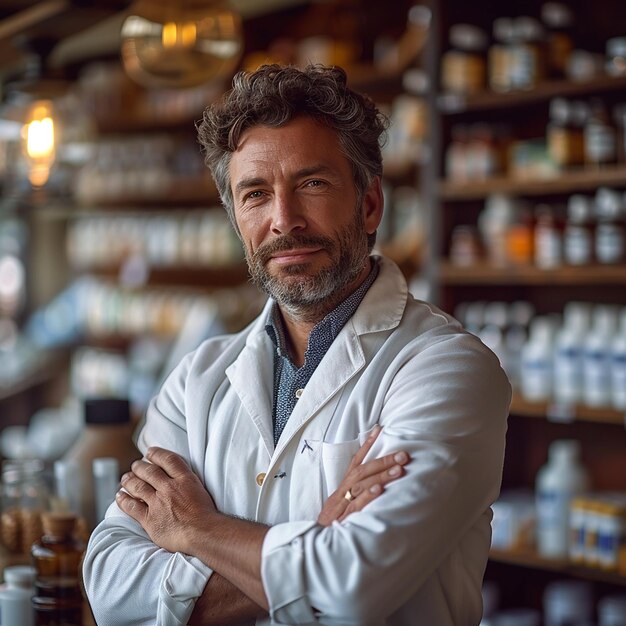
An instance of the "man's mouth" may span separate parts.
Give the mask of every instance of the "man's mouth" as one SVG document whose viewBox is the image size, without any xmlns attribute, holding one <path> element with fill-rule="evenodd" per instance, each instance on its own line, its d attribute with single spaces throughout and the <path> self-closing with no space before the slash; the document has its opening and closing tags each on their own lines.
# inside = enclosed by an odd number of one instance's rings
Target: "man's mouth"
<svg viewBox="0 0 626 626">
<path fill-rule="evenodd" d="M 318 247 L 314 248 L 297 248 L 286 250 L 277 251 L 271 254 L 268 260 L 271 260 L 279 264 L 287 264 L 302 263 L 310 261 L 313 255 L 321 251 L 323 248 Z"/>
</svg>

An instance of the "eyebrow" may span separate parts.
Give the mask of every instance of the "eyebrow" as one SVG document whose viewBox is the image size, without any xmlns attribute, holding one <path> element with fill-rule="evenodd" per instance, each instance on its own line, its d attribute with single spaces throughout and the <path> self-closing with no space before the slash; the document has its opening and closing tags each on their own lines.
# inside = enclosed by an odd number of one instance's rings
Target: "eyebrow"
<svg viewBox="0 0 626 626">
<path fill-rule="evenodd" d="M 323 164 L 319 164 L 297 170 L 291 178 L 298 179 L 313 175 L 325 174 L 329 174 L 333 173 L 333 169 Z M 235 192 L 238 193 L 247 189 L 253 188 L 267 183 L 267 179 L 260 177 L 250 177 L 241 179 L 235 186 Z"/>
</svg>

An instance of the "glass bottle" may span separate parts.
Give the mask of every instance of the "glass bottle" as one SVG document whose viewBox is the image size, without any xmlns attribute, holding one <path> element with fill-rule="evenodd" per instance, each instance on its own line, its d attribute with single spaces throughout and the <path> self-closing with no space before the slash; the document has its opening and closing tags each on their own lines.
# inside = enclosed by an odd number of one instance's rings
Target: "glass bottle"
<svg viewBox="0 0 626 626">
<path fill-rule="evenodd" d="M 16 554 L 29 554 L 31 544 L 40 537 L 42 532 L 41 519 L 42 512 L 46 511 L 49 506 L 49 492 L 44 475 L 44 466 L 42 461 L 34 459 L 6 460 L 2 467 L 2 509 L 1 528 L 2 542 L 9 552 Z"/>
<path fill-rule="evenodd" d="M 601 100 L 594 100 L 591 104 L 591 108 L 589 116 L 584 127 L 584 143 L 585 163 L 593 167 L 600 167 L 609 164 L 615 163 L 617 159 L 617 132 L 610 120 L 605 106 Z"/>
<path fill-rule="evenodd" d="M 444 90 L 453 93 L 464 95 L 479 93 L 485 89 L 486 81 L 486 56 L 487 36 L 481 29 L 469 24 L 454 24 L 450 29 L 449 37 L 451 49 L 444 53 L 441 63 L 442 69 L 442 86 Z"/>
<path fill-rule="evenodd" d="M 64 626 L 82 626 L 83 603 L 79 579 L 80 562 L 85 548 L 84 543 L 76 537 L 76 516 L 72 513 L 44 513 L 42 518 L 44 531 L 40 540 L 34 543 L 31 550 L 32 560 L 37 571 L 36 594 L 33 600 L 37 626 L 56 626 L 60 623 Z"/>
<path fill-rule="evenodd" d="M 572 10 L 565 4 L 558 2 L 547 2 L 541 8 L 541 19 L 547 30 L 547 46 L 548 72 L 551 77 L 557 79 L 566 77 L 569 59 L 573 49 L 572 27 L 574 19 Z"/>
<path fill-rule="evenodd" d="M 564 230 L 563 253 L 565 263 L 571 265 L 587 265 L 592 263 L 594 257 L 593 206 L 592 198 L 579 194 L 574 194 L 568 199 L 567 212 L 567 219 Z"/>
<path fill-rule="evenodd" d="M 550 102 L 549 113 L 550 119 L 547 128 L 547 141 L 549 153 L 551 158 L 560 169 L 583 164 L 584 159 L 583 140 L 583 134 L 581 126 L 574 123 L 573 109 L 570 103 L 562 98 L 555 98 Z"/>
</svg>

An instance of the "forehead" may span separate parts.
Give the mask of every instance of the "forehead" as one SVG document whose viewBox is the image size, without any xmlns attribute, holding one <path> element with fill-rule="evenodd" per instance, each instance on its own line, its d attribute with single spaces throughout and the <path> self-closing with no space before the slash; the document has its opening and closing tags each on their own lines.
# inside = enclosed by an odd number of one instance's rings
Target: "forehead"
<svg viewBox="0 0 626 626">
<path fill-rule="evenodd" d="M 340 173 L 350 174 L 351 170 L 349 162 L 341 149 L 338 134 L 335 130 L 307 117 L 293 119 L 282 127 L 255 126 L 248 129 L 242 134 L 239 144 L 230 161 L 231 183 L 253 172 L 263 175 L 278 172 L 286 173 L 315 165 L 323 165 Z"/>
</svg>

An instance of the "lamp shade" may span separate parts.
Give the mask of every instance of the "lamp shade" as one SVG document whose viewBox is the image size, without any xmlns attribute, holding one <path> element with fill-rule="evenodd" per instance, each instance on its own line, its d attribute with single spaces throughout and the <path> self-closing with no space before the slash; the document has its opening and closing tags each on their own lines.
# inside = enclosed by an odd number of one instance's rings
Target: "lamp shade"
<svg viewBox="0 0 626 626">
<path fill-rule="evenodd" d="M 121 31 L 121 54 L 124 67 L 129 76 L 138 83 L 147 87 L 192 87 L 222 78 L 234 71 L 243 51 L 241 17 L 222 0 L 180 0 L 176 2 L 165 0 L 138 0 L 131 7 Z"/>
</svg>

